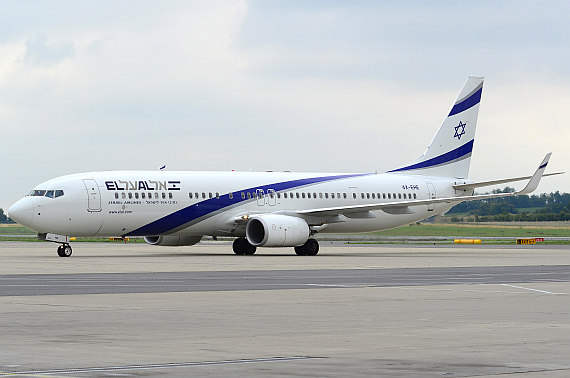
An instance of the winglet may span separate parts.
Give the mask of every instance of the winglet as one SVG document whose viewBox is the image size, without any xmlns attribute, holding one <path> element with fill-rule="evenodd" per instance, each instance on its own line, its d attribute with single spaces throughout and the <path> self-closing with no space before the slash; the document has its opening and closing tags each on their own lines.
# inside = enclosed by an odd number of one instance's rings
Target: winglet
<svg viewBox="0 0 570 378">
<path fill-rule="evenodd" d="M 548 164 L 550 157 L 552 153 L 548 153 L 543 160 L 536 171 L 531 178 L 527 184 L 522 190 L 515 193 L 517 195 L 528 194 L 533 192 L 537 187 Z"/>
</svg>

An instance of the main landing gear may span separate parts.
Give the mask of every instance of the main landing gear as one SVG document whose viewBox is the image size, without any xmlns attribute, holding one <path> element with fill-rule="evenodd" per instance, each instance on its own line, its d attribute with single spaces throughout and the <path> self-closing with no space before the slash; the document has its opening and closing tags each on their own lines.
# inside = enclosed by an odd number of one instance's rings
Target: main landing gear
<svg viewBox="0 0 570 378">
<path fill-rule="evenodd" d="M 70 245 L 68 244 L 61 244 L 58 248 L 57 250 L 58 256 L 63 257 L 70 257 L 72 254 L 72 249 Z"/>
<path fill-rule="evenodd" d="M 248 242 L 246 238 L 241 237 L 234 240 L 233 245 L 233 250 L 235 254 L 240 255 L 253 255 L 256 251 L 256 246 L 254 246 Z"/>
<path fill-rule="evenodd" d="M 313 256 L 317 255 L 319 250 L 319 246 L 318 242 L 314 239 L 308 239 L 303 245 L 295 247 L 294 248 L 296 254 L 299 255 Z"/>
<path fill-rule="evenodd" d="M 248 242 L 246 238 L 241 237 L 234 240 L 233 245 L 233 250 L 235 254 L 240 255 L 253 255 L 256 251 L 256 247 L 252 245 Z M 304 244 L 300 246 L 294 247 L 295 253 L 298 255 L 313 256 L 317 255 L 319 250 L 319 246 L 318 242 L 314 239 L 308 239 Z"/>
</svg>

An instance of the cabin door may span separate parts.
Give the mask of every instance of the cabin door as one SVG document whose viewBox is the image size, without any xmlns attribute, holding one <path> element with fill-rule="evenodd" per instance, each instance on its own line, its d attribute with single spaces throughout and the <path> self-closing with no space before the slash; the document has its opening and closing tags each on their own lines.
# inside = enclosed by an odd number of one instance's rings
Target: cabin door
<svg viewBox="0 0 570 378">
<path fill-rule="evenodd" d="M 99 188 L 95 180 L 91 179 L 85 179 L 83 181 L 87 191 L 88 199 L 88 206 L 87 210 L 90 212 L 101 212 L 101 197 L 100 193 Z"/>
<path fill-rule="evenodd" d="M 433 184 L 428 182 L 427 185 L 429 196 L 430 199 L 435 199 L 436 197 L 436 193 L 435 188 Z M 433 211 L 435 207 L 435 204 L 429 204 L 428 207 L 428 211 Z"/>
</svg>

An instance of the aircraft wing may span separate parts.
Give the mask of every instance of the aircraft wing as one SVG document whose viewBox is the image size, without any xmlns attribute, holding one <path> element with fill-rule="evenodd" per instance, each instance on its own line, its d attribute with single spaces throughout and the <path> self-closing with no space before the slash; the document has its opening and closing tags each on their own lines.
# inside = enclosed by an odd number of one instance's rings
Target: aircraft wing
<svg viewBox="0 0 570 378">
<path fill-rule="evenodd" d="M 511 178 L 505 179 L 486 181 L 475 182 L 471 183 L 459 184 L 453 185 L 453 188 L 457 190 L 463 190 L 489 186 L 518 181 L 527 180 L 533 176 L 525 176 L 523 177 Z M 543 177 L 552 176 L 566 173 L 564 172 L 557 172 L 555 173 L 546 173 L 541 176 Z"/>
<path fill-rule="evenodd" d="M 528 194 L 534 191 L 537 187 L 549 161 L 551 153 L 548 153 L 543 160 L 533 175 L 528 177 L 530 178 L 527 184 L 522 190 L 512 193 L 503 193 L 463 196 L 431 199 L 417 200 L 410 200 L 386 203 L 381 203 L 360 205 L 310 209 L 296 211 L 296 214 L 308 216 L 331 216 L 342 215 L 355 218 L 368 218 L 373 216 L 369 211 L 376 210 L 382 210 L 391 214 L 408 214 L 415 213 L 412 207 L 417 206 L 444 203 L 457 203 L 467 201 L 506 197 Z"/>
</svg>

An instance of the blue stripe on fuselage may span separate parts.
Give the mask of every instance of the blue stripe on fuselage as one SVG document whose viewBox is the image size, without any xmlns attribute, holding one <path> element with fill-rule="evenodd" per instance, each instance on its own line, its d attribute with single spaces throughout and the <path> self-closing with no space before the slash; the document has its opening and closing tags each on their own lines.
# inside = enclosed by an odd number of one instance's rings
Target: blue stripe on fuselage
<svg viewBox="0 0 570 378">
<path fill-rule="evenodd" d="M 265 194 L 270 188 L 276 192 L 295 188 L 308 185 L 341 179 L 350 178 L 368 175 L 369 174 L 352 174 L 350 175 L 324 176 L 325 177 L 308 178 L 276 183 L 254 187 L 232 192 L 232 198 L 230 198 L 229 193 L 216 198 L 208 199 L 191 205 L 141 227 L 126 234 L 123 236 L 153 236 L 165 234 L 192 221 L 214 213 L 227 207 L 238 204 L 242 202 L 255 200 L 255 198 L 241 198 L 241 193 L 254 193 L 259 189 L 263 190 Z"/>
<path fill-rule="evenodd" d="M 452 116 L 456 114 L 460 113 L 474 106 L 480 102 L 482 93 L 482 87 L 474 93 L 469 97 L 461 102 L 454 105 L 448 116 Z"/>
<path fill-rule="evenodd" d="M 435 157 L 412 165 L 389 171 L 387 172 L 394 172 L 411 170 L 418 169 L 424 169 L 443 164 L 448 163 L 452 161 L 460 158 L 472 152 L 474 140 L 471 141 L 453 150 L 441 155 Z"/>
</svg>

